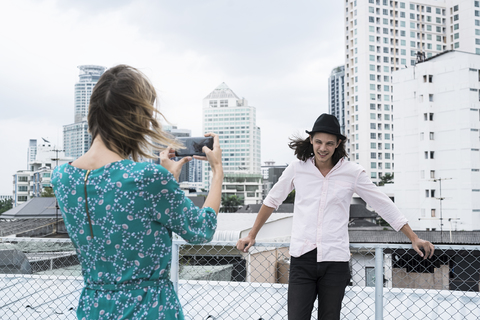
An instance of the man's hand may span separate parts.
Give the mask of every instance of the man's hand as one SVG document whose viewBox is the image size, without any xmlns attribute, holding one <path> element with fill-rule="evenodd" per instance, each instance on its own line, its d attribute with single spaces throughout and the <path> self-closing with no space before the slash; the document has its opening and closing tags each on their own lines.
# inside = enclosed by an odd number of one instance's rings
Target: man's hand
<svg viewBox="0 0 480 320">
<path fill-rule="evenodd" d="M 174 177 L 177 181 L 178 183 L 179 176 L 183 165 L 188 162 L 192 160 L 192 158 L 190 157 L 185 157 L 177 161 L 171 159 L 175 157 L 175 153 L 174 149 L 169 146 L 164 150 L 160 153 L 160 159 L 161 165 L 171 173 L 172 173 Z"/>
<path fill-rule="evenodd" d="M 250 236 L 246 236 L 246 237 L 239 239 L 237 243 L 237 249 L 243 252 L 248 252 L 249 248 L 255 244 L 255 240 L 254 238 Z"/>
<path fill-rule="evenodd" d="M 430 258 L 433 256 L 434 252 L 434 246 L 431 242 L 418 238 L 412 241 L 412 246 L 413 248 L 419 255 L 425 259 Z M 425 256 L 424 253 L 419 249 L 423 249 L 425 252 Z"/>
</svg>

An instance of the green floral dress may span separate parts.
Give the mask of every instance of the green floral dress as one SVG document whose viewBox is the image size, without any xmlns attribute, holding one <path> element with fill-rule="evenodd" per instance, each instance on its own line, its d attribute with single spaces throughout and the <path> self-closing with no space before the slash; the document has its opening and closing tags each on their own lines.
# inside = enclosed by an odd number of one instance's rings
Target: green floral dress
<svg viewBox="0 0 480 320">
<path fill-rule="evenodd" d="M 214 210 L 210 208 L 199 209 L 186 197 L 173 176 L 162 166 L 146 163 L 139 163 L 128 160 L 121 160 L 90 171 L 77 168 L 67 164 L 57 167 L 52 174 L 52 183 L 66 227 L 75 247 L 82 266 L 85 287 L 81 294 L 77 311 L 77 319 L 130 319 L 184 319 L 181 307 L 169 277 L 171 258 L 172 232 L 176 233 L 190 243 L 203 243 L 211 240 L 216 228 L 216 215 Z"/>
</svg>

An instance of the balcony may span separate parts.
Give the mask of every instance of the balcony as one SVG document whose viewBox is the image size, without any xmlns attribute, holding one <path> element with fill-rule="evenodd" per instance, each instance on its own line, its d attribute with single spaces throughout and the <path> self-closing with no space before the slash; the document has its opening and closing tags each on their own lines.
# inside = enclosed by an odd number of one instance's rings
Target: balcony
<svg viewBox="0 0 480 320">
<path fill-rule="evenodd" d="M 343 300 L 342 319 L 431 319 L 432 315 L 437 319 L 480 319 L 479 273 L 480 265 L 480 246 L 436 246 L 435 255 L 431 260 L 421 260 L 409 245 L 393 244 L 351 244 L 350 249 L 352 254 L 350 264 L 352 278 Z M 217 242 L 201 245 L 191 245 L 181 241 L 174 241 L 172 252 L 172 264 L 171 279 L 177 291 L 187 319 L 286 319 L 289 262 L 288 243 L 281 242 L 267 243 L 258 243 L 246 255 L 237 250 L 233 242 Z M 74 249 L 69 239 L 0 238 L 1 245 L 0 256 L 0 319 L 76 319 L 75 310 L 83 284 L 83 280 Z M 317 314 L 315 305 L 313 314 Z"/>
</svg>

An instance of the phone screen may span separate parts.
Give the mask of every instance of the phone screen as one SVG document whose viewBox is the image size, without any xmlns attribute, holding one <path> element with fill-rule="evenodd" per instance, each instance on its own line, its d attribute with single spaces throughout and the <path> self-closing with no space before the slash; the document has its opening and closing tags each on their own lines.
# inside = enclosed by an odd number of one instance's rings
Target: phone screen
<svg viewBox="0 0 480 320">
<path fill-rule="evenodd" d="M 197 155 L 200 156 L 205 156 L 202 150 L 203 146 L 207 146 L 209 149 L 213 149 L 213 137 L 183 137 L 177 139 L 185 145 L 185 149 L 180 149 L 175 152 L 176 156 L 181 157 Z"/>
</svg>

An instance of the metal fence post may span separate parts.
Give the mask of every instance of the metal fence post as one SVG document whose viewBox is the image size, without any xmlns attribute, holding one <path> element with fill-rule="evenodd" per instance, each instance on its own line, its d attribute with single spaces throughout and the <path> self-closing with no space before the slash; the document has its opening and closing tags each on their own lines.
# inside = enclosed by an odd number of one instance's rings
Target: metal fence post
<svg viewBox="0 0 480 320">
<path fill-rule="evenodd" d="M 178 290 L 179 270 L 179 245 L 177 242 L 173 241 L 172 246 L 172 256 L 171 269 L 171 273 L 170 277 L 174 287 L 175 292 L 178 294 Z"/>
<path fill-rule="evenodd" d="M 376 247 L 375 250 L 375 320 L 383 320 L 383 249 L 380 247 Z"/>
</svg>

